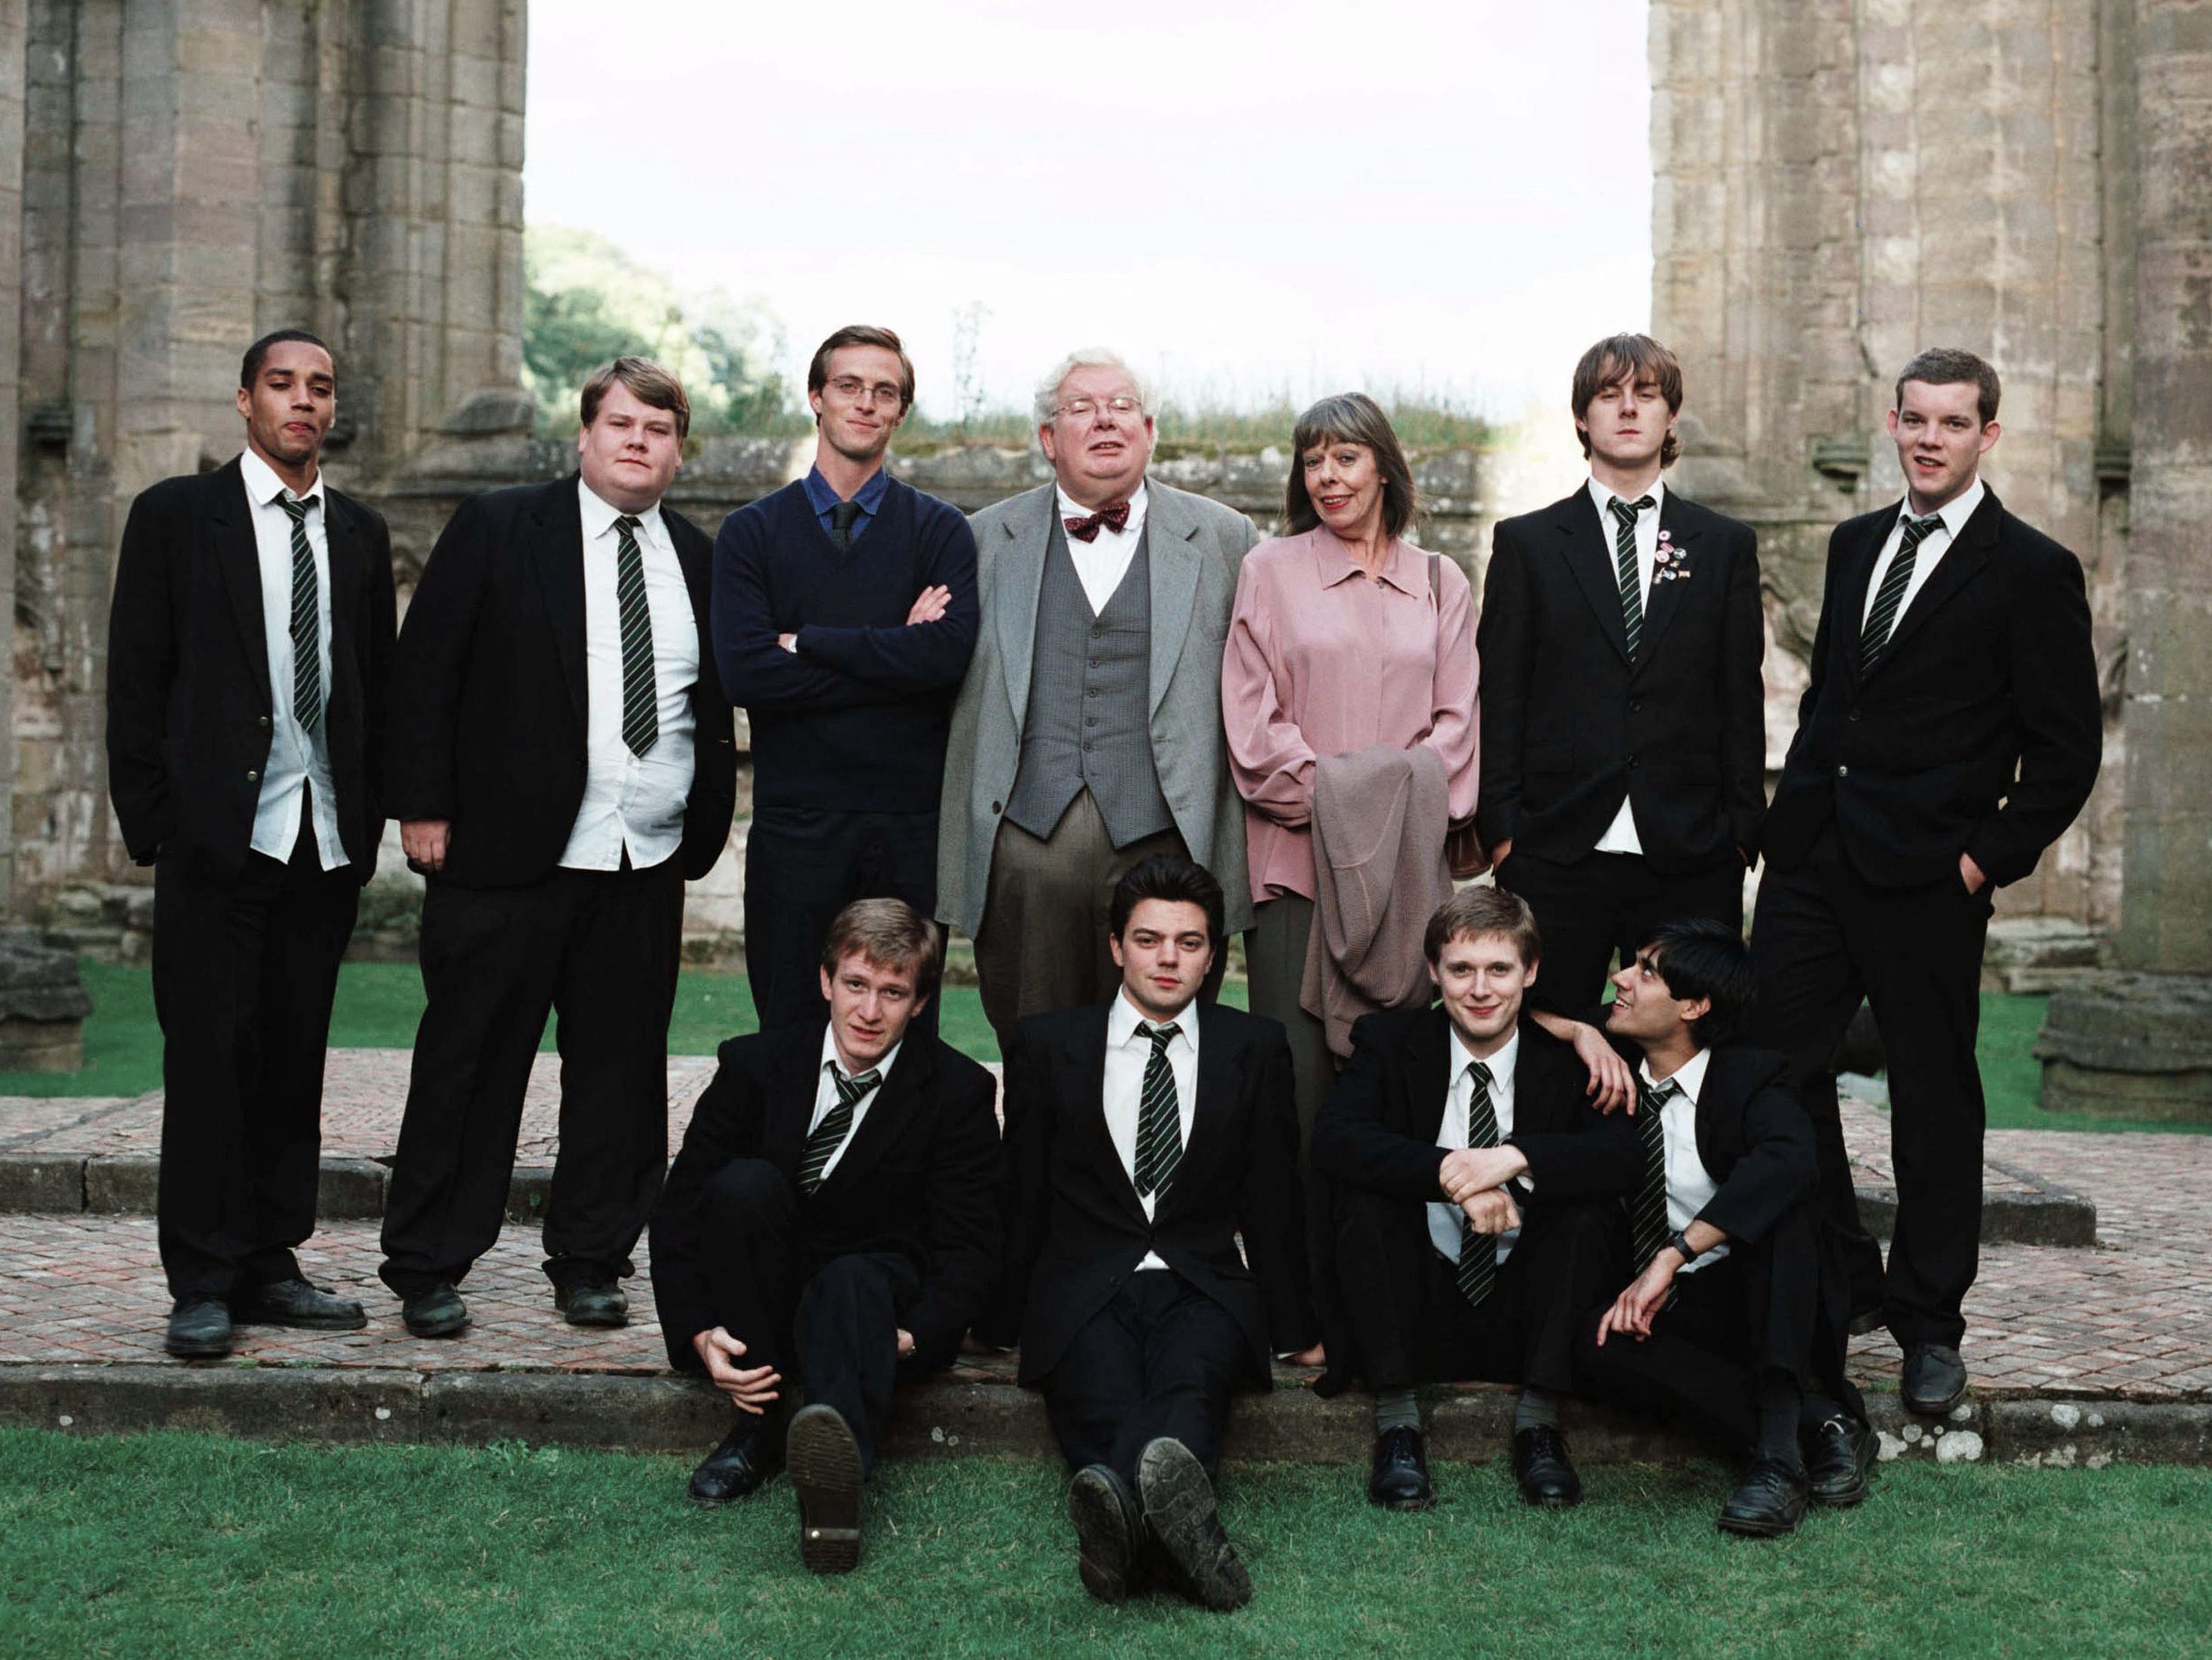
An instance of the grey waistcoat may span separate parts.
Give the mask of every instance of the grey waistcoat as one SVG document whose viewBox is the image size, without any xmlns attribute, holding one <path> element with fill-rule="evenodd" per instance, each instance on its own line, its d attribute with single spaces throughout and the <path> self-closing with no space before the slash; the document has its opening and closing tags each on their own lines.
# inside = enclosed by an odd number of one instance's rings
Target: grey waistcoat
<svg viewBox="0 0 2212 1660">
<path fill-rule="evenodd" d="M 1095 621 L 1056 514 L 1039 590 L 1030 695 L 1017 776 L 1005 817 L 1039 839 L 1048 838 L 1079 792 L 1088 788 L 1116 848 L 1174 827 L 1173 816 L 1160 787 L 1152 748 L 1149 702 L 1150 624 L 1149 524 L 1121 583 Z"/>
</svg>

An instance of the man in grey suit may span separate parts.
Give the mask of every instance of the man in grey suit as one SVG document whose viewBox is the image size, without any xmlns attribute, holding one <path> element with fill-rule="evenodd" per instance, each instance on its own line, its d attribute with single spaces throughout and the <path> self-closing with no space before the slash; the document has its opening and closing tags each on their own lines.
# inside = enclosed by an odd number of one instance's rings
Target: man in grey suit
<svg viewBox="0 0 2212 1660">
<path fill-rule="evenodd" d="M 1030 1015 L 1107 1001 L 1121 982 L 1109 948 L 1110 895 L 1121 874 L 1154 852 L 1186 856 L 1210 870 L 1228 894 L 1231 931 L 1251 924 L 1243 807 L 1227 771 L 1219 689 L 1222 652 L 1242 558 L 1259 536 L 1247 517 L 1208 500 L 1146 478 L 1154 439 L 1154 402 L 1137 374 L 1114 352 L 1093 348 L 1071 354 L 1040 385 L 1035 406 L 1041 445 L 1056 480 L 973 515 L 982 613 L 976 647 L 954 709 L 941 804 L 937 917 L 973 938 L 983 1008 L 1005 1050 L 1017 1022 Z M 1220 981 L 1218 957 L 1202 994 L 1211 999 Z"/>
</svg>

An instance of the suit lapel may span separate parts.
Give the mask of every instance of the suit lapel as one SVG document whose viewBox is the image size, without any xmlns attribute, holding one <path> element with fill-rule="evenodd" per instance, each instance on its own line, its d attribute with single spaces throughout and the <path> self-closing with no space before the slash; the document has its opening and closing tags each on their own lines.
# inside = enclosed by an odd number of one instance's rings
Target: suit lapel
<svg viewBox="0 0 2212 1660">
<path fill-rule="evenodd" d="M 1441 1130 L 1450 1083 L 1451 1041 L 1449 1017 L 1439 1004 L 1414 1023 L 1406 1042 L 1407 1084 L 1409 1092 L 1408 1134 L 1417 1141 L 1432 1143 Z"/>
<path fill-rule="evenodd" d="M 1898 649 L 1944 603 L 1966 585 L 1987 561 L 1995 545 L 2000 506 L 1993 492 L 1985 491 L 1984 499 L 1893 626 L 1891 636 L 1872 668 L 1876 674 L 1895 656 Z"/>
<path fill-rule="evenodd" d="M 1201 556 L 1192 542 L 1200 526 L 1183 512 L 1178 497 L 1156 485 L 1148 486 L 1149 504 L 1146 532 L 1151 587 L 1150 618 L 1149 713 L 1157 713 L 1164 700 L 1188 638 L 1196 625 L 1194 601 L 1200 580 Z"/>
<path fill-rule="evenodd" d="M 1851 550 L 1838 590 L 1838 597 L 1847 607 L 1838 621 L 1844 625 L 1831 630 L 1831 651 L 1839 652 L 1851 683 L 1856 684 L 1860 675 L 1861 648 L 1869 586 L 1875 562 L 1894 519 L 1894 516 L 1878 519 L 1857 548 Z"/>
<path fill-rule="evenodd" d="M 926 1095 L 935 1066 L 926 1040 L 916 1033 L 912 1043 L 902 1045 L 896 1064 L 873 1098 L 826 1181 L 842 1183 L 860 1177 L 878 1160 L 911 1118 Z"/>
<path fill-rule="evenodd" d="M 710 628 L 712 548 L 702 532 L 696 541 L 686 535 L 664 504 L 661 511 L 663 524 L 678 558 L 691 605 L 702 664 L 714 662 L 714 649 Z M 688 530 L 689 520 L 680 522 Z M 580 512 L 578 529 L 580 538 Z"/>
<path fill-rule="evenodd" d="M 1684 528 L 1677 494 L 1669 488 L 1662 499 L 1659 525 L 1678 553 L 1685 554 L 1684 565 L 1692 574 L 1672 580 L 1664 579 L 1656 568 L 1643 609 L 1638 666 L 1650 662 L 1658 642 L 1686 600 L 1691 585 L 1705 575 L 1693 559 L 1686 558 L 1693 548 L 1695 533 Z M 1616 566 L 1615 608 L 1619 607 Z"/>
<path fill-rule="evenodd" d="M 1233 1045 L 1222 1022 L 1212 1018 L 1210 1008 L 1194 1005 L 1199 1038 L 1199 1054 L 1191 1132 L 1162 1209 L 1178 1206 L 1185 1194 L 1203 1191 L 1206 1173 L 1229 1153 L 1231 1121 L 1236 1111 L 1242 1045 Z"/>
<path fill-rule="evenodd" d="M 1018 743 L 1028 708 L 1039 594 L 1057 499 L 1054 486 L 1048 485 L 1030 494 L 1000 524 L 1001 543 L 992 577 L 1000 656 L 1014 722 L 1014 739 Z"/>
<path fill-rule="evenodd" d="M 1560 539 L 1562 556 L 1611 645 L 1624 662 L 1630 662 L 1619 581 L 1611 544 L 1587 488 L 1555 505 L 1551 518 Z"/>
<path fill-rule="evenodd" d="M 358 638 L 358 610 L 363 563 L 359 540 L 359 519 L 352 504 L 325 488 L 325 500 L 329 511 L 325 528 L 331 621 L 331 651 L 334 682 L 339 681 L 334 666 L 341 661 L 352 662 Z M 338 687 L 335 683 L 329 690 L 334 699 Z"/>
<path fill-rule="evenodd" d="M 264 709 L 272 709 L 268 643 L 257 540 L 240 462 L 234 459 L 215 475 L 213 500 L 209 516 L 210 540 L 240 633 L 246 657 Z"/>
<path fill-rule="evenodd" d="M 1061 1057 L 1072 1080 L 1065 1101 L 1071 1131 L 1091 1143 L 1090 1158 L 1104 1174 L 1109 1189 L 1140 1226 L 1149 1226 L 1142 1205 L 1107 1124 L 1103 1101 L 1103 1079 L 1110 1002 L 1086 1009 L 1079 1030 L 1068 1039 Z"/>
<path fill-rule="evenodd" d="M 531 510 L 536 528 L 528 560 L 540 587 L 579 725 L 588 730 L 585 603 L 581 518 L 576 475 L 548 485 Z"/>
<path fill-rule="evenodd" d="M 796 1037 L 770 1068 L 763 1112 L 763 1156 L 788 1172 L 796 1172 L 810 1127 L 817 1090 L 822 1028 L 811 1027 L 803 1037 Z"/>
</svg>

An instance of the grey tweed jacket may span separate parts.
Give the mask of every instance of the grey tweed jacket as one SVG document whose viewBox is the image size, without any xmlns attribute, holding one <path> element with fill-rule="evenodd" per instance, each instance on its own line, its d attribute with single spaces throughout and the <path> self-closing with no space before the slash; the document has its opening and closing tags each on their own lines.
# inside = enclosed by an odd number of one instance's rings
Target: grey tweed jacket
<svg viewBox="0 0 2212 1660">
<path fill-rule="evenodd" d="M 1221 662 L 1242 558 L 1260 537 L 1251 520 L 1232 508 L 1148 478 L 1147 519 L 1152 598 L 1149 700 L 1152 751 L 1163 792 L 1190 855 L 1223 882 L 1231 932 L 1252 924 L 1243 804 L 1230 778 L 1219 692 Z M 937 918 L 973 936 L 981 921 L 994 837 L 1016 776 L 1029 701 L 1037 604 L 1057 494 L 1048 484 L 984 508 L 969 519 L 976 540 L 982 614 L 976 646 L 953 711 L 940 812 Z"/>
</svg>

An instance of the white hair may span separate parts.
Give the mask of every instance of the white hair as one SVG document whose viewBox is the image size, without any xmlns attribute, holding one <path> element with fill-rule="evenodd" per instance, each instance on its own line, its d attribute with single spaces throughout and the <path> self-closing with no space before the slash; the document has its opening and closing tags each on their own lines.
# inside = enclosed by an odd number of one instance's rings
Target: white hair
<svg viewBox="0 0 2212 1660">
<path fill-rule="evenodd" d="M 1037 384 L 1033 410 L 1037 426 L 1049 425 L 1055 418 L 1061 385 L 1071 373 L 1082 367 L 1104 367 L 1120 370 L 1133 381 L 1144 415 L 1148 418 L 1157 415 L 1157 401 L 1152 388 L 1146 378 L 1115 351 L 1103 347 L 1086 347 L 1070 352 Z"/>
</svg>

